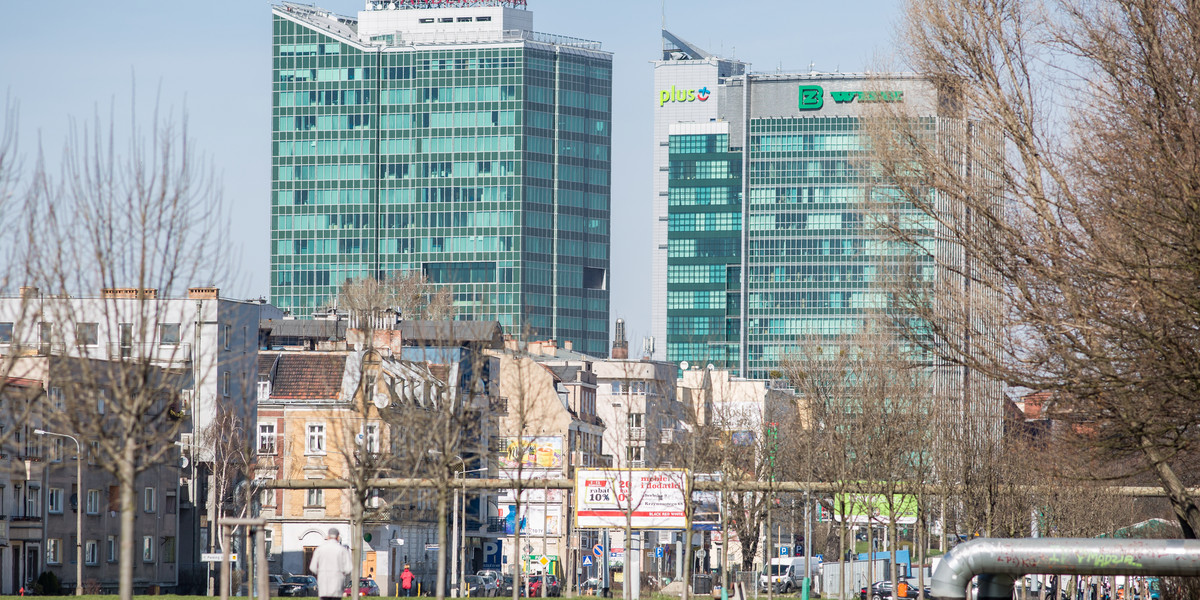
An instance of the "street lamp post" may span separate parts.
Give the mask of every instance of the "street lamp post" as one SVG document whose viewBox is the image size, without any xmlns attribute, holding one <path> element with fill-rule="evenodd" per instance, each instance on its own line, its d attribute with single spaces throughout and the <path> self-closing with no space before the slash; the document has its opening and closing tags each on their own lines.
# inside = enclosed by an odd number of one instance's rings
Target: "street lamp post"
<svg viewBox="0 0 1200 600">
<path fill-rule="evenodd" d="M 82 505 L 85 500 L 85 491 L 83 486 L 82 469 L 82 455 L 80 442 L 76 437 L 66 434 L 49 432 L 41 429 L 35 429 L 34 434 L 39 435 L 46 435 L 71 439 L 77 447 L 76 500 L 76 580 L 75 596 L 83 596 L 83 559 L 82 550 L 83 546 L 82 533 L 83 512 L 84 508 Z"/>
<path fill-rule="evenodd" d="M 462 478 L 461 497 L 462 495 L 462 508 L 461 519 L 462 523 L 461 532 L 461 539 L 455 556 L 460 572 L 459 581 L 461 597 L 465 589 L 466 565 L 465 557 L 466 533 L 467 503 L 465 482 L 467 473 L 480 472 L 488 471 L 488 467 L 484 467 L 468 470 L 465 469 L 465 461 L 463 461 L 464 470 L 456 474 L 455 479 L 461 474 Z"/>
</svg>

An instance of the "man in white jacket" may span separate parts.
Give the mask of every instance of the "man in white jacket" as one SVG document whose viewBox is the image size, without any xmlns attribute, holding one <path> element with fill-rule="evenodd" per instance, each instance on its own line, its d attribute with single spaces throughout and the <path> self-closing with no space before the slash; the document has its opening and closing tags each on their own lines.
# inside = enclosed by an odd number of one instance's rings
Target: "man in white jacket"
<svg viewBox="0 0 1200 600">
<path fill-rule="evenodd" d="M 310 571 L 316 575 L 318 582 L 318 595 L 324 599 L 341 599 L 344 593 L 346 576 L 351 573 L 351 558 L 349 550 L 340 543 L 340 532 L 335 528 L 329 528 L 327 539 L 314 551 L 309 567 Z"/>
</svg>

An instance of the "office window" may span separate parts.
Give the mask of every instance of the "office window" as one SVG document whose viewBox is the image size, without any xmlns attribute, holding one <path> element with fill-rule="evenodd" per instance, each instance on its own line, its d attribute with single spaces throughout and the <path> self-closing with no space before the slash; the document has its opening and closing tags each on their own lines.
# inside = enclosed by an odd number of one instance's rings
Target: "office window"
<svg viewBox="0 0 1200 600">
<path fill-rule="evenodd" d="M 52 514 L 62 514 L 63 510 L 63 488 L 49 488 L 47 496 L 47 511 Z"/>
<path fill-rule="evenodd" d="M 107 538 L 107 562 L 114 563 L 118 561 L 119 555 L 118 536 L 110 535 Z"/>
<path fill-rule="evenodd" d="M 98 554 L 98 540 L 87 540 L 84 549 L 85 550 L 84 555 L 85 564 L 89 566 L 93 566 L 97 565 L 99 561 Z"/>
<path fill-rule="evenodd" d="M 62 539 L 47 539 L 46 554 L 46 560 L 48 564 L 58 565 L 62 563 Z"/>
<path fill-rule="evenodd" d="M 258 454 L 263 455 L 274 455 L 276 452 L 276 425 L 273 423 L 259 423 L 258 442 Z"/>
<path fill-rule="evenodd" d="M 325 424 L 307 424 L 306 453 L 311 454 L 324 454 L 326 446 L 325 431 Z"/>
<path fill-rule="evenodd" d="M 307 490 L 305 506 L 315 508 L 324 507 L 324 491 L 320 489 L 312 489 Z"/>
<path fill-rule="evenodd" d="M 173 536 L 168 536 L 164 538 L 163 546 L 162 561 L 165 563 L 174 563 L 176 560 L 176 538 Z"/>
<path fill-rule="evenodd" d="M 2 322 L 0 325 L 0 344 L 12 344 L 14 324 L 11 322 Z"/>
<path fill-rule="evenodd" d="M 100 511 L 100 490 L 96 489 L 87 489 L 86 504 L 86 514 L 91 515 L 98 515 Z"/>
<path fill-rule="evenodd" d="M 144 510 L 148 513 L 152 513 L 156 511 L 157 507 L 156 489 L 152 487 L 148 487 L 144 489 Z"/>
<path fill-rule="evenodd" d="M 144 562 L 154 562 L 154 536 L 143 536 L 143 545 L 142 549 Z"/>
<path fill-rule="evenodd" d="M 161 345 L 178 345 L 180 342 L 180 323 L 165 323 L 159 325 L 159 340 Z"/>
<path fill-rule="evenodd" d="M 76 344 L 86 346 L 93 346 L 97 345 L 99 340 L 97 323 L 78 323 L 76 330 Z"/>
</svg>

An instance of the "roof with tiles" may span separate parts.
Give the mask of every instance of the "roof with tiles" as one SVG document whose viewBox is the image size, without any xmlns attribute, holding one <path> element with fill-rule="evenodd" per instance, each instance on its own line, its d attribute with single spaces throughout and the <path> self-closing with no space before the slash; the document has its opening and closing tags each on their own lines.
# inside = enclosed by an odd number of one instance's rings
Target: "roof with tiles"
<svg viewBox="0 0 1200 600">
<path fill-rule="evenodd" d="M 281 353 L 274 355 L 260 353 L 259 362 L 260 379 L 265 374 L 271 381 L 271 398 L 298 400 L 337 399 L 340 395 L 346 359 L 345 353 Z"/>
</svg>

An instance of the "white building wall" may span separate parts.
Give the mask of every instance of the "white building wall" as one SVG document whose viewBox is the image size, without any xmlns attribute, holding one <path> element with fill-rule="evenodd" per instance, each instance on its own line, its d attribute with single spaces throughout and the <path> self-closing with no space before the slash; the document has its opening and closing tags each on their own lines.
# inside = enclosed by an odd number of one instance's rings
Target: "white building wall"
<svg viewBox="0 0 1200 600">
<path fill-rule="evenodd" d="M 706 123 L 717 119 L 722 98 L 718 90 L 719 61 L 715 59 L 699 60 L 655 61 L 653 100 L 655 115 L 653 150 L 652 227 L 651 334 L 655 339 L 655 352 L 651 359 L 666 360 L 667 256 L 669 138 L 671 125 L 675 123 Z M 706 88 L 709 92 L 707 100 L 701 100 L 702 95 L 689 95 L 682 101 L 678 101 L 678 92 L 698 92 Z"/>
<path fill-rule="evenodd" d="M 372 36 L 399 34 L 400 41 L 431 39 L 447 39 L 477 36 L 483 38 L 495 38 L 506 32 L 533 32 L 533 15 L 532 11 L 502 7 L 456 7 L 421 9 L 396 9 L 386 2 L 368 2 L 367 9 L 358 13 L 358 30 L 361 41 L 368 42 Z M 486 20 L 480 21 L 483 16 Z"/>
</svg>

